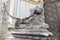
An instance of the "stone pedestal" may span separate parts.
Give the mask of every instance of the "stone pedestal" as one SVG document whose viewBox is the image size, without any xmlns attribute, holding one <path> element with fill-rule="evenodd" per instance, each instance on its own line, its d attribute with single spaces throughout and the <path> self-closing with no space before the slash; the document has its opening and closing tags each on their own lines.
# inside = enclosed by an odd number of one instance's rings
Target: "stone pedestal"
<svg viewBox="0 0 60 40">
<path fill-rule="evenodd" d="M 49 28 L 49 25 L 44 22 L 44 8 L 43 8 L 43 3 L 40 4 L 39 5 L 36 5 L 34 4 L 35 5 L 34 11 L 32 7 L 33 12 L 30 13 L 33 13 L 32 15 L 34 15 L 29 17 L 28 17 L 28 19 L 25 20 L 25 19 L 23 19 L 24 21 L 22 24 L 21 21 L 19 20 L 19 22 L 18 22 L 19 26 L 15 26 L 15 29 L 11 33 L 10 35 L 12 35 L 13 38 L 9 38 L 14 40 L 50 40 L 50 37 L 48 37 L 54 35 L 46 29 Z M 31 5 L 30 5 L 31 6 Z M 31 10 L 30 11 L 31 11 Z M 34 12 L 34 13 L 33 12 Z M 38 15 L 39 14 L 39 15 Z"/>
<path fill-rule="evenodd" d="M 20 27 L 19 28 L 19 29 L 15 29 L 12 33 L 13 37 L 14 35 L 14 40 L 50 40 L 52 38 L 50 38 L 53 34 L 47 30 L 48 27 L 47 26 L 45 27 L 39 25 L 35 25 L 31 26 L 31 27 L 30 29 L 30 26 L 25 26 L 27 25 Z M 41 27 L 39 28 L 32 28 L 33 27 Z M 22 29 L 20 29 L 20 28 L 21 28 Z"/>
</svg>

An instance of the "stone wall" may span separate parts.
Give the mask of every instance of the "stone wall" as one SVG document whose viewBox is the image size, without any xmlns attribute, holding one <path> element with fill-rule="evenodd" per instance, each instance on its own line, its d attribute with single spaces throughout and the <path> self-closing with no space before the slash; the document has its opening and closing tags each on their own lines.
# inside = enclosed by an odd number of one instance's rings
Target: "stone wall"
<svg viewBox="0 0 60 40">
<path fill-rule="evenodd" d="M 6 33 L 8 30 L 7 31 L 8 27 L 7 29 L 8 23 L 8 17 L 4 9 L 4 3 L 7 3 L 7 0 L 0 0 L 0 40 L 4 40 L 6 38 L 4 38 Z M 7 8 L 8 10 L 8 7 Z"/>
<path fill-rule="evenodd" d="M 53 31 L 53 36 L 51 40 L 60 40 L 60 30 L 59 32 L 60 28 L 60 0 L 45 0 L 45 6 L 44 4 L 45 10 L 45 19 L 46 23 L 48 23 L 50 27 L 49 29 L 52 33 Z"/>
</svg>

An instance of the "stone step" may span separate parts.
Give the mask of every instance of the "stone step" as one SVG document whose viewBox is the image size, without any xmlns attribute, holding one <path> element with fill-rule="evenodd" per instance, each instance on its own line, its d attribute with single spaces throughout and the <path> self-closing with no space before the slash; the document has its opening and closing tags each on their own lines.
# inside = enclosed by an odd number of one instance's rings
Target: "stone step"
<svg viewBox="0 0 60 40">
<path fill-rule="evenodd" d="M 27 37 L 21 38 L 23 37 L 19 38 L 15 38 L 15 40 L 51 40 L 51 38 L 49 37 L 31 37 L 33 36 L 29 37 L 31 38 Z"/>
<path fill-rule="evenodd" d="M 39 35 L 46 36 L 52 35 L 50 36 L 54 35 L 46 29 L 17 29 L 13 31 L 12 34 L 17 36 L 18 35 L 37 35 L 35 36 Z"/>
</svg>

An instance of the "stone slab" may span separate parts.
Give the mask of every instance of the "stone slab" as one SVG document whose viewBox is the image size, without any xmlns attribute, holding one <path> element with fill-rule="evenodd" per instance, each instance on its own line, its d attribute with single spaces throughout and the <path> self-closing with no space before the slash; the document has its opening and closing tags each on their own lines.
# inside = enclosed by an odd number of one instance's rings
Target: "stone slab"
<svg viewBox="0 0 60 40">
<path fill-rule="evenodd" d="M 47 36 L 52 35 L 50 36 L 54 35 L 46 29 L 18 29 L 12 32 L 13 35 L 38 35 Z"/>
</svg>

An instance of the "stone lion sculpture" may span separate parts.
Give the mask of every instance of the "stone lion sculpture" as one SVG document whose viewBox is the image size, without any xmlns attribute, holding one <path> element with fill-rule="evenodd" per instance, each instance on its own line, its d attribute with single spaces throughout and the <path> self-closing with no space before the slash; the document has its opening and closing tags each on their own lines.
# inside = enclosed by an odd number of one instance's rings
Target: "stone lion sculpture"
<svg viewBox="0 0 60 40">
<path fill-rule="evenodd" d="M 17 19 L 16 23 L 15 23 L 15 28 L 19 29 L 19 28 L 43 28 L 44 27 L 44 28 L 48 28 L 48 24 L 46 24 L 44 23 L 44 17 L 43 17 L 43 9 L 36 6 L 37 7 L 31 10 L 31 12 L 34 12 L 31 14 L 31 16 L 22 19 Z M 36 26 L 36 27 L 35 27 Z M 46 27 L 45 27 L 46 26 Z"/>
</svg>

